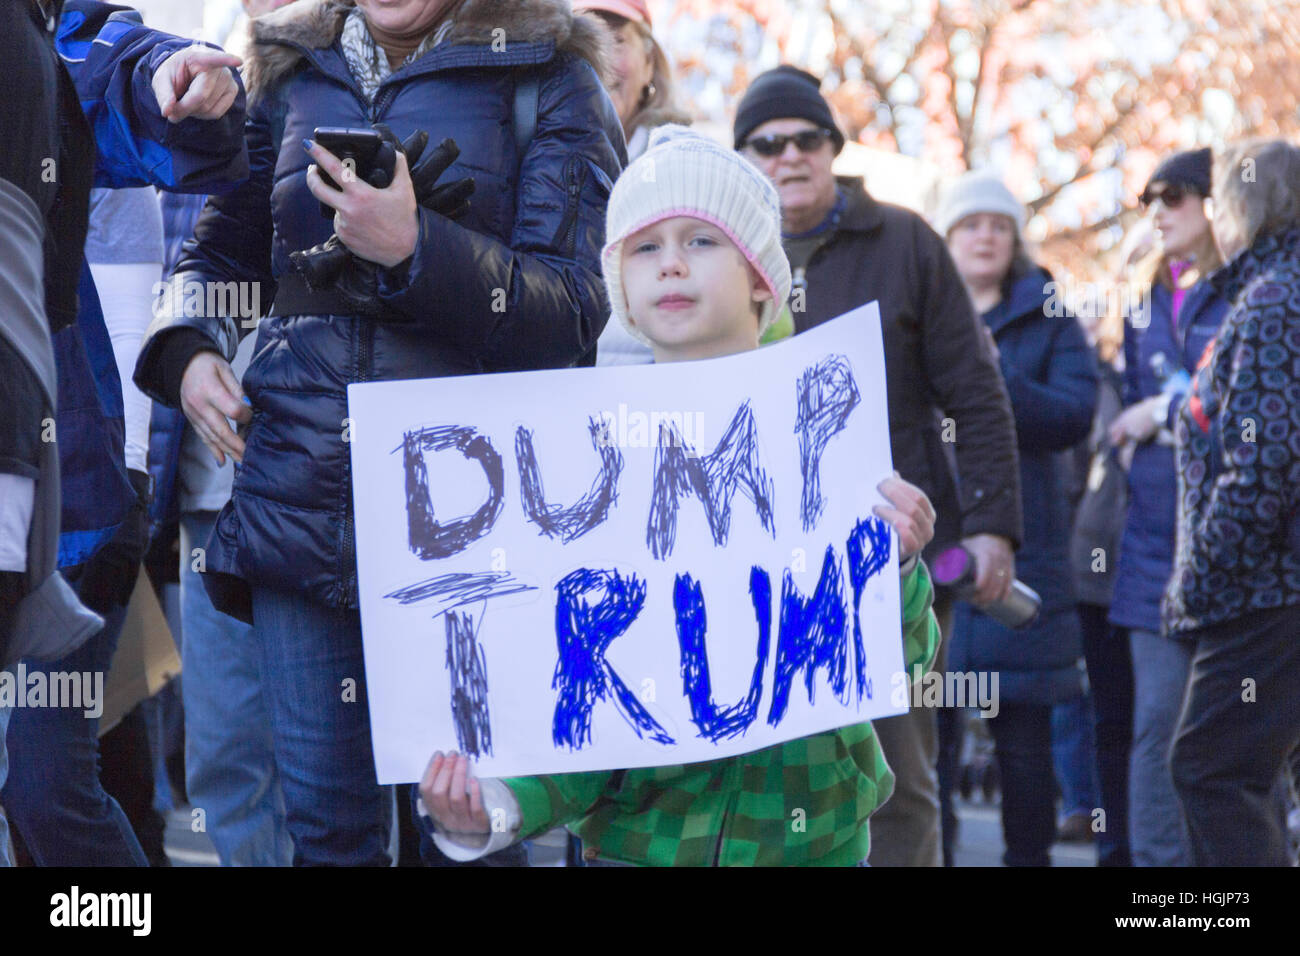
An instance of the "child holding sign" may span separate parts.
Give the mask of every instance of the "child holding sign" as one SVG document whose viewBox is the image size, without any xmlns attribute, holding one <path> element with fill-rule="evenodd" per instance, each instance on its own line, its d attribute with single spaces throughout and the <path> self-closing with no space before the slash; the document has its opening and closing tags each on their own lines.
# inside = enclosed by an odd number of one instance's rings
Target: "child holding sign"
<svg viewBox="0 0 1300 956">
<path fill-rule="evenodd" d="M 475 859 L 559 825 L 572 824 L 589 858 L 634 865 L 856 865 L 868 857 L 868 816 L 890 796 L 894 780 L 868 721 L 734 757 L 691 764 L 615 771 L 476 780 L 464 755 L 435 753 L 419 788 L 439 849 L 455 860 Z M 614 316 L 654 350 L 656 362 L 710 358 L 758 348 L 759 338 L 790 293 L 790 270 L 780 242 L 780 203 L 773 185 L 745 159 L 682 127 L 666 126 L 654 132 L 650 149 L 626 169 L 610 196 L 603 267 Z M 905 668 L 929 664 L 940 643 L 928 573 L 918 556 L 933 534 L 934 511 L 923 492 L 895 475 L 879 486 L 892 507 L 877 506 L 874 512 L 897 530 L 900 548 Z"/>
</svg>

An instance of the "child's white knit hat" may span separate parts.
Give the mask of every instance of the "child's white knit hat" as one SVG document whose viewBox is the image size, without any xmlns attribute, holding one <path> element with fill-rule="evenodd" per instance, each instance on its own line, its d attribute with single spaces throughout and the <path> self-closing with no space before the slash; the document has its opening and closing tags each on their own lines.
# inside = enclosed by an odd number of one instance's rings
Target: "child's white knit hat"
<svg viewBox="0 0 1300 956">
<path fill-rule="evenodd" d="M 651 131 L 648 149 L 625 169 L 613 188 L 607 209 L 606 242 L 602 255 L 603 272 L 614 316 L 640 341 L 649 341 L 628 319 L 628 305 L 621 278 L 621 247 L 625 238 L 661 220 L 679 216 L 697 217 L 722 229 L 755 268 L 774 297 L 761 305 L 759 335 L 768 328 L 790 295 L 792 279 L 788 260 L 782 247 L 780 200 L 775 188 L 762 172 L 740 155 L 685 127 L 669 124 Z"/>
</svg>

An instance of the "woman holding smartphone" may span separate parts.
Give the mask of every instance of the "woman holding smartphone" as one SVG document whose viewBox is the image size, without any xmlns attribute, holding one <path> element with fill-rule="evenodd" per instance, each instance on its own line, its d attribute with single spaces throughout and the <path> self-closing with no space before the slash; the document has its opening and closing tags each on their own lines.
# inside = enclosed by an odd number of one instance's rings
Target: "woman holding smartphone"
<svg viewBox="0 0 1300 956">
<path fill-rule="evenodd" d="M 248 59 L 250 180 L 232 192 L 211 199 L 172 278 L 173 314 L 156 322 L 137 367 L 136 380 L 154 399 L 180 406 L 219 462 L 229 455 L 242 464 L 206 549 L 206 585 L 219 609 L 252 621 L 296 864 L 386 865 L 390 798 L 376 783 L 371 750 L 358 604 L 346 394 L 348 383 L 573 365 L 588 358 L 609 312 L 598 262 L 607 197 L 625 156 L 618 118 L 601 85 L 600 25 L 572 13 L 564 0 L 302 0 L 253 21 Z M 317 127 L 366 128 L 383 123 L 399 141 L 422 129 L 433 145 L 452 138 L 460 150 L 445 179 L 474 178 L 477 188 L 467 212 L 455 220 L 418 204 L 406 156 L 397 154 L 391 184 L 378 189 L 311 139 Z M 271 314 L 257 323 L 257 348 L 241 387 L 228 363 L 250 322 L 223 315 L 185 315 L 185 288 L 229 282 L 248 283 Z M 289 256 L 327 241 L 332 232 L 352 256 L 364 293 L 308 286 Z M 248 428 L 246 440 L 230 427 L 228 418 Z"/>
</svg>

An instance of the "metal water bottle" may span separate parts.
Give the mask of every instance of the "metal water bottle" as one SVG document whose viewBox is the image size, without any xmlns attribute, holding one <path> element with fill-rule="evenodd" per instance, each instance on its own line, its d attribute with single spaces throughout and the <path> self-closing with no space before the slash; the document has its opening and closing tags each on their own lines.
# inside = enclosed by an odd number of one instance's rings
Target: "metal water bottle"
<svg viewBox="0 0 1300 956">
<path fill-rule="evenodd" d="M 976 562 L 970 551 L 960 544 L 941 552 L 932 564 L 932 576 L 935 584 L 952 588 L 960 600 L 970 601 L 974 598 L 976 576 Z M 988 605 L 978 606 L 980 610 L 1007 628 L 1016 629 L 1027 627 L 1037 620 L 1041 607 L 1041 599 L 1033 589 L 1016 579 L 1012 581 L 1010 593 L 1002 600 Z"/>
</svg>

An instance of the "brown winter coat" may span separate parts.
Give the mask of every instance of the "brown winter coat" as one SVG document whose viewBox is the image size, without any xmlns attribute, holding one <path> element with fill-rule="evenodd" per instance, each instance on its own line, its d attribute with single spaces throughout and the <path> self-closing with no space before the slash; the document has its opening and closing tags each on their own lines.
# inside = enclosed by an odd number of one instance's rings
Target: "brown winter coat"
<svg viewBox="0 0 1300 956">
<path fill-rule="evenodd" d="M 988 532 L 1021 542 L 1022 523 L 1015 424 L 1004 382 L 945 243 L 915 212 L 873 200 L 860 178 L 839 179 L 848 196 L 848 206 L 830 237 L 813 254 L 807 267 L 804 309 L 793 311 L 796 330 L 801 332 L 873 300 L 879 301 L 884 343 L 890 428 L 894 466 L 905 479 L 922 488 L 931 499 L 939 518 L 928 556 L 966 536 Z"/>
</svg>

